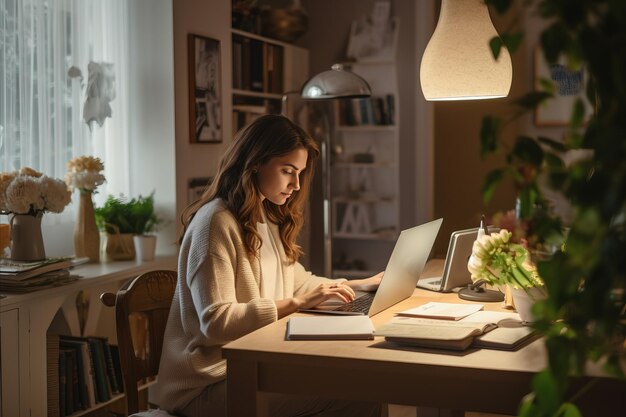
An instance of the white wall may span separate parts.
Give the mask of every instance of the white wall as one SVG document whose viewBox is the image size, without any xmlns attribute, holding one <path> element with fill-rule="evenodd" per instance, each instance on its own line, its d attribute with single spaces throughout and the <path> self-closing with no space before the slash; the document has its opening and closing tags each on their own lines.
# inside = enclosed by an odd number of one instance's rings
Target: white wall
<svg viewBox="0 0 626 417">
<path fill-rule="evenodd" d="M 129 22 L 130 46 L 130 104 L 129 109 L 132 119 L 130 129 L 130 195 L 134 197 L 155 192 L 155 202 L 157 214 L 166 221 L 159 228 L 157 244 L 157 254 L 169 254 L 176 253 L 177 249 L 173 243 L 176 238 L 176 180 L 174 112 L 174 69 L 172 0 L 133 0 L 130 4 Z"/>
<path fill-rule="evenodd" d="M 176 174 L 177 210 L 178 216 L 187 205 L 187 186 L 189 178 L 210 176 L 216 172 L 219 160 L 225 148 L 231 141 L 232 122 L 231 118 L 232 106 L 230 99 L 232 82 L 231 67 L 231 11 L 230 0 L 174 0 L 173 5 L 173 28 L 175 96 Z M 219 40 L 221 52 L 222 120 L 223 142 L 218 144 L 191 144 L 189 140 L 189 107 L 187 39 L 189 34 L 196 34 Z M 176 227 L 180 224 L 177 220 Z"/>
</svg>

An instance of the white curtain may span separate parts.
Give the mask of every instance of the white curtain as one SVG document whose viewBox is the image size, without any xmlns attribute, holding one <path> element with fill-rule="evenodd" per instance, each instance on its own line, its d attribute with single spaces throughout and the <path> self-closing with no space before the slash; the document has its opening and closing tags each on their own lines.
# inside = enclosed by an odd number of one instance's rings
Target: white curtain
<svg viewBox="0 0 626 417">
<path fill-rule="evenodd" d="M 129 186 L 128 105 L 128 1 L 122 0 L 0 0 L 0 171 L 15 170 L 27 165 L 50 176 L 62 178 L 66 171 L 66 164 L 73 156 L 92 155 L 100 157 L 104 161 L 107 183 L 99 188 L 96 204 L 101 203 L 108 193 L 128 195 Z M 91 131 L 84 121 L 82 113 L 88 76 L 87 66 L 90 61 L 113 63 L 116 97 L 111 103 L 112 117 L 106 119 L 102 128 L 94 123 Z M 66 208 L 61 215 L 45 216 L 47 221 L 66 223 L 74 219 L 73 205 Z M 78 78 L 69 78 L 68 68 L 77 66 L 83 73 L 83 87 Z"/>
</svg>

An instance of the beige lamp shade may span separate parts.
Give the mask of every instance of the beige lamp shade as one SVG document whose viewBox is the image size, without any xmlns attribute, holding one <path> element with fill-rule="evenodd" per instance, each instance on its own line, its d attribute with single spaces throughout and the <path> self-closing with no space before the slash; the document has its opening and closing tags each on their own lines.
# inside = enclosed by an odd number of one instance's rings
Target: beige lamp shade
<svg viewBox="0 0 626 417">
<path fill-rule="evenodd" d="M 302 88 L 301 93 L 302 98 L 306 100 L 318 100 L 344 98 L 363 98 L 371 96 L 371 89 L 368 83 L 361 77 L 350 71 L 346 71 L 341 64 L 334 64 L 331 70 L 324 71 L 314 76 L 306 82 Z"/>
<path fill-rule="evenodd" d="M 489 44 L 490 40 L 498 34 L 491 21 L 488 8 L 484 0 L 442 0 L 442 6 L 437 26 L 426 48 L 421 61 L 420 76 L 422 90 L 426 100 L 465 100 L 498 98 L 507 96 L 512 82 L 512 65 L 508 50 L 503 47 L 497 60 L 493 57 Z"/>
</svg>

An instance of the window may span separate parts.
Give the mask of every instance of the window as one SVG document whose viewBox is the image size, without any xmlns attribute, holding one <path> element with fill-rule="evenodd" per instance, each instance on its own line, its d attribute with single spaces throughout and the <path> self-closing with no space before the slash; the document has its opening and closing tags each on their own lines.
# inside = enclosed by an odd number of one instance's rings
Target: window
<svg viewBox="0 0 626 417">
<path fill-rule="evenodd" d="M 53 177 L 63 178 L 66 170 L 65 164 L 74 156 L 87 154 L 100 157 L 105 163 L 106 184 L 99 189 L 98 199 L 104 199 L 107 193 L 128 194 L 128 115 L 128 45 L 128 1 L 121 0 L 0 0 L 0 171 L 7 171 L 29 166 Z M 83 119 L 83 108 L 88 77 L 87 65 L 90 61 L 113 63 L 116 98 L 111 102 L 112 116 L 101 126 L 95 123 L 89 128 Z M 53 216 L 55 222 L 66 222 L 73 219 L 74 204 L 66 208 L 60 216 Z M 67 71 L 73 66 L 80 68 L 83 79 L 71 78 Z"/>
</svg>

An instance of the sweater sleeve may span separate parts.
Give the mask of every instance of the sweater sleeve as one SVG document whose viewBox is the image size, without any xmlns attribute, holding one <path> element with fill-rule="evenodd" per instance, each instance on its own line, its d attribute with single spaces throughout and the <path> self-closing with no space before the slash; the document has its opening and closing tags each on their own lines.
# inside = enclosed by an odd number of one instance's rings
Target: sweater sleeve
<svg viewBox="0 0 626 417">
<path fill-rule="evenodd" d="M 227 343 L 277 320 L 277 310 L 273 300 L 260 298 L 258 285 L 254 278 L 241 241 L 238 228 L 233 227 L 227 216 L 216 213 L 211 221 L 205 244 L 192 245 L 189 256 L 187 274 L 187 284 L 190 290 L 202 333 L 216 343 Z"/>
<path fill-rule="evenodd" d="M 295 262 L 294 267 L 294 294 L 297 295 L 303 294 L 311 291 L 320 284 L 323 283 L 335 282 L 339 283 L 347 281 L 344 279 L 331 279 L 317 276 L 312 273 L 304 268 L 299 262 Z"/>
</svg>

